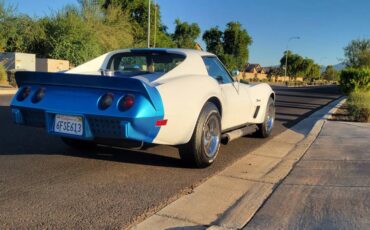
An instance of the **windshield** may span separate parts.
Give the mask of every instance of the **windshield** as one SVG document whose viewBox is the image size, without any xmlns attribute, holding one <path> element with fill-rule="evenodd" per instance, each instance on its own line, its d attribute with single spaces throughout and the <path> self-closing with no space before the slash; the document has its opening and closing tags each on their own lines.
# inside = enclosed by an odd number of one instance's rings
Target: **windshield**
<svg viewBox="0 0 370 230">
<path fill-rule="evenodd" d="M 175 54 L 164 52 L 151 51 L 147 52 L 128 52 L 116 54 L 112 56 L 108 63 L 108 70 L 114 71 L 129 75 L 147 74 L 154 73 L 161 73 L 163 74 L 168 72 L 174 68 L 178 65 L 185 59 L 184 55 Z"/>
</svg>

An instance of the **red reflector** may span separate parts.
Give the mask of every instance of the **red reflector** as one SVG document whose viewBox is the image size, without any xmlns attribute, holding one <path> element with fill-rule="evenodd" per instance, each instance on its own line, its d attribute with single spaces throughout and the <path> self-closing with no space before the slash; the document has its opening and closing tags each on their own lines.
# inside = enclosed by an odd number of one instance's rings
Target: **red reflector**
<svg viewBox="0 0 370 230">
<path fill-rule="evenodd" d="M 156 126 L 165 126 L 167 123 L 167 119 L 165 120 L 157 120 L 156 122 Z"/>
</svg>

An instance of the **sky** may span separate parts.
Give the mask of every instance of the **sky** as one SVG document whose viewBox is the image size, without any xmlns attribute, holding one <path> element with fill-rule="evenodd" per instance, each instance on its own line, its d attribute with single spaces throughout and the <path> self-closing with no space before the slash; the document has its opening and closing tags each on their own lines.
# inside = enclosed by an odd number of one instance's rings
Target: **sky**
<svg viewBox="0 0 370 230">
<path fill-rule="evenodd" d="M 319 64 L 326 65 L 340 63 L 344 56 L 343 48 L 353 39 L 370 39 L 370 0 L 156 0 L 161 8 L 162 21 L 168 28 L 169 32 L 173 32 L 175 19 L 179 17 L 180 21 L 197 22 L 203 32 L 212 27 L 217 26 L 223 30 L 229 21 L 239 21 L 253 39 L 253 43 L 249 48 L 250 56 L 249 63 L 258 63 L 264 66 L 278 65 L 283 53 L 286 48 L 305 57 L 313 58 Z M 76 4 L 78 0 L 5 0 L 6 3 L 16 4 L 18 11 L 33 16 L 45 16 L 67 4 Z M 288 41 L 289 38 L 298 36 L 301 38 Z M 204 47 L 201 36 L 197 41 Z"/>
</svg>

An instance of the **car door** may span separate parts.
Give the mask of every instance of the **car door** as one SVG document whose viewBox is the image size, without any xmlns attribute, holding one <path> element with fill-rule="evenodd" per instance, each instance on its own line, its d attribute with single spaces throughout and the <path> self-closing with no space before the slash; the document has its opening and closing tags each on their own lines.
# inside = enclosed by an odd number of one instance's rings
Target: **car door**
<svg viewBox="0 0 370 230">
<path fill-rule="evenodd" d="M 244 89 L 240 90 L 239 86 L 239 82 L 234 81 L 226 69 L 216 56 L 205 56 L 203 60 L 206 66 L 209 76 L 215 79 L 219 84 L 222 94 L 222 105 L 223 109 L 222 114 L 222 129 L 224 130 L 239 126 L 244 124 L 247 122 L 248 114 L 250 114 L 251 108 L 251 102 L 249 97 L 246 93 Z"/>
</svg>

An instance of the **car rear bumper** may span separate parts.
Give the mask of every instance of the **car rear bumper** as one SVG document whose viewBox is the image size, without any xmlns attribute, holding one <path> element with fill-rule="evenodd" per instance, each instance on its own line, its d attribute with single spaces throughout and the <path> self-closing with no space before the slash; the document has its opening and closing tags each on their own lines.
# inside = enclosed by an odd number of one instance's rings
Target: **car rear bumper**
<svg viewBox="0 0 370 230">
<path fill-rule="evenodd" d="M 64 137 L 89 140 L 93 140 L 101 138 L 108 139 L 126 139 L 144 142 L 148 143 L 152 143 L 158 133 L 160 128 L 155 125 L 155 121 L 161 119 L 161 117 L 146 117 L 140 118 L 118 117 L 101 116 L 90 114 L 82 114 L 66 113 L 55 111 L 48 111 L 25 108 L 12 107 L 12 113 L 13 119 L 16 124 L 44 128 L 49 134 Z M 56 132 L 54 128 L 56 114 L 71 116 L 77 116 L 82 117 L 83 123 L 83 131 L 82 135 L 74 135 Z"/>
</svg>

